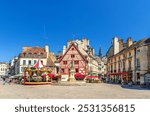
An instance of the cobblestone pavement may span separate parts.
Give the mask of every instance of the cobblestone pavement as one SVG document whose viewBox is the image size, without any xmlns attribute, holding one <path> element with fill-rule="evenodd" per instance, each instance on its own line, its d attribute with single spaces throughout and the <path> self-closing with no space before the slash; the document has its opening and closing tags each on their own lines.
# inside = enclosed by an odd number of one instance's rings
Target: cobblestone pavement
<svg viewBox="0 0 150 116">
<path fill-rule="evenodd" d="M 33 99 L 112 99 L 137 99 L 150 99 L 150 90 L 138 89 L 129 89 L 123 88 L 119 85 L 110 84 L 100 83 L 90 84 L 86 84 L 78 86 L 68 86 L 50 85 L 44 85 L 28 86 L 15 84 L 7 85 L 9 84 L 3 85 L 2 86 L 2 81 L 0 81 L 0 97 L 1 99 L 6 98 L 18 99 L 20 98 L 31 99 L 35 98 Z"/>
</svg>

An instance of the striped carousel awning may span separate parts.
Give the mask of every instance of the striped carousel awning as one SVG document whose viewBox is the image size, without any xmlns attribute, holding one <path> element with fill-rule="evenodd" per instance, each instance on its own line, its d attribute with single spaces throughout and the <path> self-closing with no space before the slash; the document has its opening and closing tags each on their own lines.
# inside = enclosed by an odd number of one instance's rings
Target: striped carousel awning
<svg viewBox="0 0 150 116">
<path fill-rule="evenodd" d="M 45 67 L 39 58 L 38 60 L 34 66 L 32 67 L 39 68 Z"/>
</svg>

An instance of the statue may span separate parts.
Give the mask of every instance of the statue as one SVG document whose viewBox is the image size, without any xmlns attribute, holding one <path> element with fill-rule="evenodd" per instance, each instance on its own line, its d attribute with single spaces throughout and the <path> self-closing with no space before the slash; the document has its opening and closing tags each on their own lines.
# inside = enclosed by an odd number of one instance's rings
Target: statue
<svg viewBox="0 0 150 116">
<path fill-rule="evenodd" d="M 72 82 L 76 81 L 75 77 L 74 76 L 75 71 L 74 68 L 74 61 L 70 61 L 72 62 L 69 64 L 71 64 L 70 69 L 70 73 L 69 71 L 70 75 L 68 81 Z"/>
<path fill-rule="evenodd" d="M 74 67 L 74 62 L 72 60 L 71 63 L 70 69 L 73 69 Z"/>
</svg>

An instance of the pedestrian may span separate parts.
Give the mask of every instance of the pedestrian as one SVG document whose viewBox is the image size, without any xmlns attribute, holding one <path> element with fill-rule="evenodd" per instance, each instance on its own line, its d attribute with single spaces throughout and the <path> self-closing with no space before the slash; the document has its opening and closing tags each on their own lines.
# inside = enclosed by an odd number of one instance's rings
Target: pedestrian
<svg viewBox="0 0 150 116">
<path fill-rule="evenodd" d="M 3 84 L 4 86 L 6 82 L 6 78 L 5 77 L 1 78 L 3 79 Z"/>
<path fill-rule="evenodd" d="M 8 80 L 8 84 L 10 85 L 12 81 L 9 77 Z"/>
</svg>

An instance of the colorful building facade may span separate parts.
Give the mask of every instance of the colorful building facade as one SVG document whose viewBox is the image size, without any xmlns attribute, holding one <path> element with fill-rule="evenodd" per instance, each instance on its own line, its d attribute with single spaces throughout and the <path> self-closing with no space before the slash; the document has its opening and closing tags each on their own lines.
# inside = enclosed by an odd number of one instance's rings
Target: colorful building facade
<svg viewBox="0 0 150 116">
<path fill-rule="evenodd" d="M 75 71 L 75 73 L 80 73 L 84 75 L 92 75 L 97 76 L 99 72 L 98 67 L 98 62 L 94 52 L 94 48 L 90 47 L 89 40 L 85 38 L 81 39 L 83 40 L 69 40 L 66 47 L 66 45 L 63 46 L 63 52 L 62 56 L 59 59 L 59 60 L 61 71 L 62 72 L 65 74 L 69 75 L 71 63 L 75 64 L 74 65 Z"/>
</svg>

